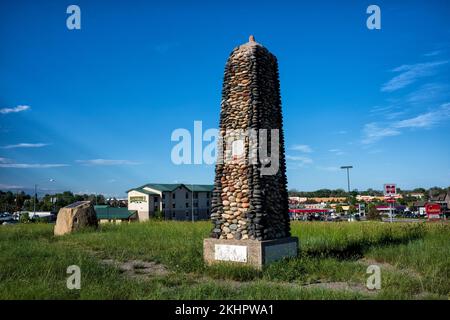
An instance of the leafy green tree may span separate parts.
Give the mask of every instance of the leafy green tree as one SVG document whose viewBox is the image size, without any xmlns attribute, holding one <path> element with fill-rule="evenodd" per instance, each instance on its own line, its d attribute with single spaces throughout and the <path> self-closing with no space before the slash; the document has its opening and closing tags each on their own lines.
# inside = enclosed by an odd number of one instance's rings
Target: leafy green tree
<svg viewBox="0 0 450 320">
<path fill-rule="evenodd" d="M 371 204 L 370 206 L 369 204 L 368 214 L 367 212 L 366 218 L 369 220 L 376 220 L 381 221 L 382 219 L 382 218 L 379 212 L 376 208 L 376 206 Z"/>
<path fill-rule="evenodd" d="M 158 220 L 163 220 L 164 216 L 162 211 L 160 210 L 156 210 L 153 215 L 153 219 Z"/>
<path fill-rule="evenodd" d="M 30 217 L 28 212 L 25 212 L 21 214 L 19 220 L 20 223 L 30 223 L 31 221 Z"/>
</svg>

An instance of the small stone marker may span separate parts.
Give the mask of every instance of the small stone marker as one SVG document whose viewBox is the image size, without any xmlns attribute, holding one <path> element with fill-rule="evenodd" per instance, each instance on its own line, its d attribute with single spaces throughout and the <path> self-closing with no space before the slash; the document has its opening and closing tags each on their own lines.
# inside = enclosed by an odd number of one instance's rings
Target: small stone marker
<svg viewBox="0 0 450 320">
<path fill-rule="evenodd" d="M 209 238 L 204 240 L 204 258 L 206 263 L 210 264 L 220 261 L 229 261 L 248 264 L 260 268 L 265 264 L 287 257 L 297 257 L 298 245 L 298 238 L 291 237 L 285 160 L 280 91 L 277 58 L 251 36 L 249 41 L 233 50 L 226 64 L 224 78 L 220 118 L 220 136 L 218 148 L 218 159 L 215 170 L 215 184 L 211 206 L 211 219 L 214 225 Z M 268 165 L 264 160 L 253 161 L 261 154 L 260 148 L 263 143 L 260 137 L 257 143 L 258 156 L 255 156 L 255 146 L 250 137 L 242 134 L 252 131 L 265 131 L 278 131 L 278 148 L 276 152 L 277 169 L 271 174 L 263 174 Z"/>
<path fill-rule="evenodd" d="M 84 227 L 92 226 L 97 228 L 98 224 L 96 213 L 93 206 L 90 201 L 78 201 L 60 209 L 58 213 L 57 218 L 56 224 L 54 230 L 54 235 L 58 236 L 75 231 Z"/>
</svg>

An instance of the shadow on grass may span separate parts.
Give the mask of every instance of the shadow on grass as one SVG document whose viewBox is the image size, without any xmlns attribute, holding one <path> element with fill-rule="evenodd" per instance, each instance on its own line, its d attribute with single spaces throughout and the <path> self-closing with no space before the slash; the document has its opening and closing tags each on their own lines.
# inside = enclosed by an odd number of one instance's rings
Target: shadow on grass
<svg viewBox="0 0 450 320">
<path fill-rule="evenodd" d="M 418 227 L 403 235 L 399 236 L 395 236 L 390 233 L 381 236 L 376 239 L 361 239 L 352 241 L 348 241 L 343 245 L 328 246 L 324 245 L 323 246 L 319 245 L 312 248 L 300 249 L 299 253 L 312 258 L 332 258 L 340 260 L 357 260 L 363 257 L 365 252 L 370 248 L 406 244 L 414 240 L 422 239 L 425 233 L 422 227 Z"/>
<path fill-rule="evenodd" d="M 322 278 L 329 278 L 337 280 L 342 280 L 346 277 L 351 277 L 357 267 L 353 262 L 363 257 L 365 252 L 371 248 L 378 247 L 406 244 L 413 240 L 422 239 L 425 234 L 425 229 L 420 225 L 418 226 L 408 227 L 401 230 L 398 229 L 394 230 L 388 229 L 379 234 L 368 236 L 365 235 L 361 237 L 352 239 L 344 236 L 334 241 L 328 238 L 323 241 L 302 248 L 301 242 L 298 257 L 280 260 L 264 267 L 263 270 L 258 270 L 252 267 L 239 265 L 235 263 L 221 263 L 211 266 L 205 268 L 205 275 L 215 279 L 227 279 L 237 281 L 249 281 L 258 279 L 262 279 L 280 281 L 298 281 L 308 283 L 318 281 Z"/>
</svg>

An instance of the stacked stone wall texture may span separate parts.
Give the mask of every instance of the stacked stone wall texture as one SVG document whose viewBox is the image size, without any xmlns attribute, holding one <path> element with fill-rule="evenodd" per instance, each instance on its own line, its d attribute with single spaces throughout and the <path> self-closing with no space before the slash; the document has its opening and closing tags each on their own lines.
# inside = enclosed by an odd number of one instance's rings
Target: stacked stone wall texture
<svg viewBox="0 0 450 320">
<path fill-rule="evenodd" d="M 249 239 L 261 241 L 282 238 L 290 236 L 286 168 L 284 152 L 284 140 L 282 128 L 282 119 L 280 89 L 277 58 L 251 37 L 249 42 L 234 49 L 226 63 L 223 82 L 220 121 L 220 134 L 223 138 L 218 147 L 218 159 L 215 171 L 215 188 L 213 193 L 211 218 L 214 226 L 210 237 L 221 239 Z M 243 158 L 232 159 L 229 142 L 240 138 L 240 133 L 249 129 L 279 129 L 279 169 L 275 175 L 261 175 L 261 164 L 247 161 L 254 155 L 249 150 L 249 137 L 244 138 L 245 144 Z"/>
</svg>

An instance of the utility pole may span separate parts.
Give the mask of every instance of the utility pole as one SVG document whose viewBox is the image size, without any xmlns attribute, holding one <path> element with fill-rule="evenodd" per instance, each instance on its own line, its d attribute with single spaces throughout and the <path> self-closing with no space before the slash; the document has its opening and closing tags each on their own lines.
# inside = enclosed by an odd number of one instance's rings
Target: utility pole
<svg viewBox="0 0 450 320">
<path fill-rule="evenodd" d="M 37 184 L 35 184 L 34 187 L 34 192 L 33 207 L 33 218 L 35 217 L 36 213 L 36 208 L 37 192 Z"/>
<path fill-rule="evenodd" d="M 343 166 L 339 167 L 342 169 L 346 169 L 347 173 L 347 178 L 348 190 L 349 195 L 350 193 L 350 182 L 349 173 L 349 169 L 351 169 L 354 167 L 352 166 Z"/>
<path fill-rule="evenodd" d="M 194 194 L 194 184 L 191 184 L 192 191 L 191 198 L 191 210 L 192 222 L 194 222 L 194 210 L 193 206 L 194 200 L 193 202 Z"/>
</svg>

